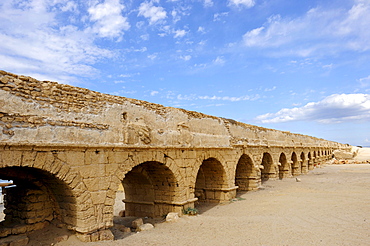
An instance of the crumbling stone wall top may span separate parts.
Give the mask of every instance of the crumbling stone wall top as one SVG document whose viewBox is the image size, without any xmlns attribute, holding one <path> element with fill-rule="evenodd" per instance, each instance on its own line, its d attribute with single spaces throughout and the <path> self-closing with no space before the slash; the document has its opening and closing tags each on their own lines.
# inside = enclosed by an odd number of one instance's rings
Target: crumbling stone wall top
<svg viewBox="0 0 370 246">
<path fill-rule="evenodd" d="M 313 137 L 254 126 L 236 121 L 187 110 L 169 107 L 140 100 L 105 94 L 78 87 L 47 81 L 40 81 L 27 76 L 13 74 L 5 71 L 0 71 L 0 144 L 72 145 L 94 145 L 127 147 L 131 146 L 154 147 L 231 147 L 235 145 L 254 146 L 299 146 L 304 145 L 345 147 L 341 144 Z"/>
</svg>

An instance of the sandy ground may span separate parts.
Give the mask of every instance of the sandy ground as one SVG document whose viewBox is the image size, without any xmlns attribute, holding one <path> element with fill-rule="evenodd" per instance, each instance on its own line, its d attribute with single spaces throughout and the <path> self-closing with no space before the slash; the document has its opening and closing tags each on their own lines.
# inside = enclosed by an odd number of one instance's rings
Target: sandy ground
<svg viewBox="0 0 370 246">
<path fill-rule="evenodd" d="M 358 151 L 357 156 L 355 156 L 354 160 L 357 161 L 363 161 L 370 160 L 370 148 L 359 148 Z"/>
<path fill-rule="evenodd" d="M 56 245 L 74 245 L 78 246 L 99 245 L 109 246 L 120 245 L 267 245 L 370 245 L 370 164 L 347 164 L 345 165 L 329 165 L 313 170 L 309 174 L 299 176 L 301 182 L 297 182 L 295 178 L 280 180 L 271 180 L 264 183 L 264 189 L 239 195 L 240 200 L 215 206 L 200 208 L 202 214 L 195 216 L 183 216 L 176 222 L 167 222 L 156 224 L 154 229 L 144 232 L 127 234 L 123 239 L 107 242 L 85 243 L 78 242 L 74 236 Z"/>
</svg>

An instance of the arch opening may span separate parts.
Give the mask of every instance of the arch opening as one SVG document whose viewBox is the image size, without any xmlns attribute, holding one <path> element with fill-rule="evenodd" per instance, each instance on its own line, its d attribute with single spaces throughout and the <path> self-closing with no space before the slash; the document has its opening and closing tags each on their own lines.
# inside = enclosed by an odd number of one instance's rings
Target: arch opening
<svg viewBox="0 0 370 246">
<path fill-rule="evenodd" d="M 125 204 L 125 216 L 146 217 L 156 218 L 161 217 L 174 210 L 174 202 L 178 185 L 174 175 L 170 169 L 161 163 L 153 161 L 149 161 L 134 167 L 131 171 L 126 174 L 122 183 L 123 185 L 125 198 L 123 201 Z"/>
<path fill-rule="evenodd" d="M 239 187 L 237 191 L 248 191 L 257 189 L 258 186 L 257 173 L 254 167 L 252 159 L 247 155 L 243 154 L 240 158 L 237 164 L 235 176 L 235 185 Z"/>
<path fill-rule="evenodd" d="M 313 168 L 315 168 L 319 159 L 317 158 L 319 157 L 318 154 L 317 155 L 315 150 L 313 153 Z"/>
<path fill-rule="evenodd" d="M 300 163 L 299 165 L 301 170 L 299 171 L 302 173 L 307 173 L 308 169 L 307 167 L 306 158 L 304 152 L 302 152 L 300 156 Z"/>
<path fill-rule="evenodd" d="M 311 152 L 309 152 L 308 155 L 307 164 L 307 168 L 308 170 L 312 170 L 313 166 L 313 162 Z"/>
<path fill-rule="evenodd" d="M 9 186 L 13 185 L 13 181 L 11 180 L 1 180 L 0 178 L 0 222 L 4 221 L 5 217 L 4 210 L 4 197 L 5 189 Z"/>
<path fill-rule="evenodd" d="M 198 203 L 218 203 L 222 201 L 227 200 L 226 195 L 223 189 L 227 188 L 226 174 L 222 165 L 216 158 L 210 158 L 203 161 L 198 171 L 196 179 L 195 186 L 194 194 L 197 199 L 198 197 Z"/>
<path fill-rule="evenodd" d="M 4 196 L 4 209 L 5 218 L 0 224 L 0 234 L 5 237 L 11 234 L 14 235 L 30 232 L 44 228 L 52 222 L 66 225 L 68 229 L 73 229 L 76 223 L 76 201 L 68 185 L 58 178 L 46 171 L 40 169 L 27 167 L 6 167 L 0 169 L 0 180 L 13 180 L 13 185 L 3 188 Z"/>
<path fill-rule="evenodd" d="M 279 159 L 279 164 L 280 162 L 279 169 L 279 179 L 282 179 L 290 176 L 290 170 L 287 159 L 286 160 L 286 155 L 283 153 L 281 153 Z"/>
<path fill-rule="evenodd" d="M 272 158 L 270 154 L 265 152 L 263 155 L 262 163 L 263 168 L 261 171 L 261 181 L 262 183 L 265 182 L 271 178 L 276 178 L 276 171 L 272 168 L 273 164 L 273 162 Z"/>
<path fill-rule="evenodd" d="M 291 172 L 293 176 L 299 175 L 300 173 L 300 168 L 297 156 L 295 152 L 293 152 L 291 158 Z"/>
</svg>

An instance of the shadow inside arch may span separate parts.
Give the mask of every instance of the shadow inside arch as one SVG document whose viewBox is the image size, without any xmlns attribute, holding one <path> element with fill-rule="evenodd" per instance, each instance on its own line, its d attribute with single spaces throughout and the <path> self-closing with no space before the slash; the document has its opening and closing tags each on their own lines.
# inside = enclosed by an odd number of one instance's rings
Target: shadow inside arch
<svg viewBox="0 0 370 246">
<path fill-rule="evenodd" d="M 0 169 L 0 179 L 7 180 L 12 180 L 14 185 L 3 189 L 4 196 L 5 218 L 0 224 L 0 231 L 5 235 L 7 231 L 14 235 L 35 232 L 41 229 L 50 227 L 52 224 L 56 227 L 63 228 L 67 232 L 66 228 L 71 229 L 76 225 L 76 201 L 69 186 L 63 181 L 58 178 L 54 175 L 46 171 L 40 169 L 28 167 L 5 167 Z M 56 235 L 51 235 L 53 241 Z"/>
<path fill-rule="evenodd" d="M 125 195 L 125 199 L 123 201 L 125 204 L 125 212 L 126 216 L 132 216 L 157 218 L 165 215 L 173 210 L 173 201 L 175 200 L 179 187 L 179 185 L 175 176 L 169 168 L 162 163 L 152 161 L 148 161 L 136 166 L 126 174 L 122 183 Z"/>
<path fill-rule="evenodd" d="M 165 222 L 166 215 L 170 212 L 174 212 L 174 202 L 179 192 L 179 185 L 175 176 L 172 171 L 163 163 L 155 161 L 147 161 L 136 166 L 126 173 L 119 188 L 121 191 L 116 193 L 115 209 L 120 208 L 116 211 L 114 211 L 113 226 L 111 229 L 114 235 L 115 240 L 121 239 L 133 235 L 136 229 L 132 226 L 132 222 L 137 219 L 141 218 L 144 224 L 149 223 L 153 225 Z"/>
</svg>

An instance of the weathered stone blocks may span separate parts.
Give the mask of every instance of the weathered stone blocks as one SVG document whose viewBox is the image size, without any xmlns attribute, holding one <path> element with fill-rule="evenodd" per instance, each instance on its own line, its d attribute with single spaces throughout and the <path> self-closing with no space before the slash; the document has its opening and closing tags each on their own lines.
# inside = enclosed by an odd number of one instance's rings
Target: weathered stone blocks
<svg viewBox="0 0 370 246">
<path fill-rule="evenodd" d="M 35 187 L 22 187 L 35 192 L 22 193 L 22 199 L 9 195 L 6 207 L 6 222 L 10 220 L 26 225 L 0 229 L 0 235 L 27 232 L 41 227 L 53 219 L 59 219 L 70 229 L 76 231 L 83 241 L 111 240 L 112 236 L 106 229 L 113 224 L 113 208 L 115 201 L 115 193 L 124 182 L 126 198 L 126 215 L 157 217 L 173 212 L 181 213 L 184 208 L 193 208 L 196 202 L 223 202 L 235 197 L 238 185 L 241 191 L 257 189 L 263 178 L 286 177 L 306 172 L 330 156 L 335 149 L 348 149 L 348 146 L 312 137 L 253 126 L 230 120 L 127 98 L 108 95 L 54 82 L 40 81 L 27 77 L 0 71 L 0 174 L 0 178 L 15 178 L 20 181 L 21 187 L 23 183 L 40 188 L 38 194 Z M 251 159 L 243 168 L 239 162 L 243 155 Z M 286 165 L 279 169 L 278 164 L 283 153 Z M 293 168 L 291 162 L 294 151 L 295 156 Z M 264 153 L 270 155 L 270 159 L 264 159 Z"/>
</svg>

